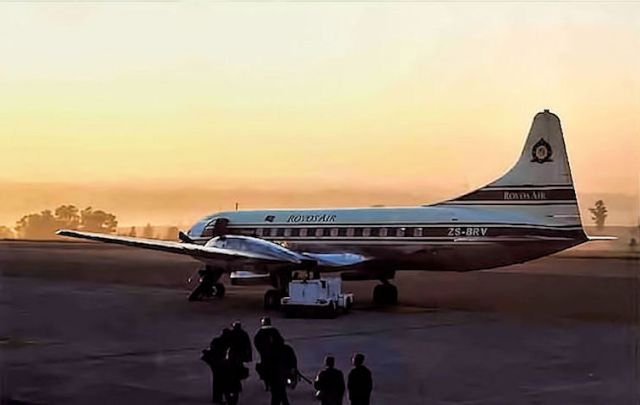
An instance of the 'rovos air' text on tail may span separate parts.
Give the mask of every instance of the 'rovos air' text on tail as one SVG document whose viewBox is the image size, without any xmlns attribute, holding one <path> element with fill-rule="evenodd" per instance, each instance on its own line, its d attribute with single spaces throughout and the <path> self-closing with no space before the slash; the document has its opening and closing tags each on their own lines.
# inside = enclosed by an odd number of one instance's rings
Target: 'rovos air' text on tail
<svg viewBox="0 0 640 405">
<path fill-rule="evenodd" d="M 449 205 L 466 205 L 494 207 L 500 206 L 506 209 L 515 209 L 525 211 L 542 223 L 558 225 L 571 225 L 580 226 L 579 211 L 568 159 L 559 118 L 554 114 L 546 110 L 537 114 L 534 119 L 519 160 L 505 175 L 484 187 L 443 203 Z"/>
</svg>

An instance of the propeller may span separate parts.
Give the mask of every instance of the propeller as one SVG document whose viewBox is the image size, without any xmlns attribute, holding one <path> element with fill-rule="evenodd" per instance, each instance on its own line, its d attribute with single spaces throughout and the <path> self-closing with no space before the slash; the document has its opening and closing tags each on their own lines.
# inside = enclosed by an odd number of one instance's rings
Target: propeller
<svg viewBox="0 0 640 405">
<path fill-rule="evenodd" d="M 180 240 L 181 241 L 185 243 L 194 243 L 194 240 L 188 235 L 184 232 L 183 231 L 179 231 L 178 233 L 178 237 Z"/>
</svg>

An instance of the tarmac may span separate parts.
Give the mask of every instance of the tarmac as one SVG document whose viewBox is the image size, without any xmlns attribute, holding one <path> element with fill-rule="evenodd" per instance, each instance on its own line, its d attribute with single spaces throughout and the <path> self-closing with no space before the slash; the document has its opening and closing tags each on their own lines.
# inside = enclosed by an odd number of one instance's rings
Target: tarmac
<svg viewBox="0 0 640 405">
<path fill-rule="evenodd" d="M 374 377 L 373 404 L 640 404 L 639 263 L 634 257 L 569 255 L 488 271 L 469 273 L 406 272 L 397 276 L 401 305 L 391 309 L 376 308 L 369 301 L 373 282 L 346 283 L 345 289 L 356 293 L 356 309 L 338 319 L 288 319 L 275 312 L 268 314 L 297 353 L 301 372 L 313 379 L 327 353 L 337 356 L 337 367 L 348 373 L 350 355 L 357 351 L 365 353 Z M 166 403 L 199 404 L 210 403 L 210 374 L 199 354 L 209 341 L 233 320 L 239 319 L 252 336 L 258 325 L 264 287 L 229 287 L 225 299 L 187 303 L 188 279 L 199 264 L 174 255 L 89 243 L 39 242 L 0 242 L 0 397 L 2 404 L 101 404 Z M 269 400 L 253 369 L 241 392 L 240 404 L 269 404 Z M 312 388 L 302 381 L 289 395 L 292 404 L 315 404 Z"/>
</svg>

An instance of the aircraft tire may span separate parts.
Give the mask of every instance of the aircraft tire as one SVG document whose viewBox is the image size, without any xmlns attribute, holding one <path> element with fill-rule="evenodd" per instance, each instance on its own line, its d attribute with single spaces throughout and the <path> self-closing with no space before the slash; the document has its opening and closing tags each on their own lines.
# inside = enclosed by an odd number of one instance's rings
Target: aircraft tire
<svg viewBox="0 0 640 405">
<path fill-rule="evenodd" d="M 215 284 L 214 285 L 214 294 L 216 298 L 222 298 L 225 296 L 226 290 L 225 285 L 221 283 L 217 283 Z"/>
<path fill-rule="evenodd" d="M 387 305 L 393 306 L 398 304 L 398 290 L 396 286 L 394 285 L 389 284 L 387 290 Z"/>
<path fill-rule="evenodd" d="M 381 305 L 379 306 L 385 305 L 384 289 L 384 285 L 377 285 L 374 287 L 373 294 L 373 303 L 376 305 Z"/>
<path fill-rule="evenodd" d="M 200 288 L 199 286 L 192 292 L 191 292 L 188 298 L 188 301 L 198 301 L 202 300 L 201 295 Z"/>
<path fill-rule="evenodd" d="M 280 307 L 280 300 L 282 297 L 281 291 L 274 289 L 270 289 L 265 292 L 264 299 L 264 308 L 268 310 L 277 309 Z"/>
<path fill-rule="evenodd" d="M 391 284 L 381 284 L 374 287 L 373 296 L 373 301 L 375 305 L 384 306 L 392 306 L 397 304 L 398 300 L 398 292 L 397 287 Z"/>
</svg>

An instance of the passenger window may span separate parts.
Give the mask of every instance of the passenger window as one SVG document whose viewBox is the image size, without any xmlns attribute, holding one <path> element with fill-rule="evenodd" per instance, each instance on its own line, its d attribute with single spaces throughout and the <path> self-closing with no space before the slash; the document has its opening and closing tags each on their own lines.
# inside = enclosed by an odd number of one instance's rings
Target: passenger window
<svg viewBox="0 0 640 405">
<path fill-rule="evenodd" d="M 354 235 L 354 228 L 347 228 L 346 231 L 346 236 L 349 237 L 353 237 Z"/>
<path fill-rule="evenodd" d="M 284 231 L 286 231 L 282 228 L 277 228 L 277 236 L 280 237 L 284 236 Z"/>
<path fill-rule="evenodd" d="M 338 228 L 331 228 L 330 231 L 330 236 L 333 237 L 337 237 L 339 232 Z"/>
<path fill-rule="evenodd" d="M 276 228 L 271 228 L 270 231 L 270 236 L 273 237 L 277 236 L 277 233 L 278 229 Z"/>
<path fill-rule="evenodd" d="M 300 237 L 306 237 L 307 235 L 307 230 L 306 228 L 302 228 L 301 230 L 300 228 Z"/>
<path fill-rule="evenodd" d="M 380 228 L 379 232 L 379 236 L 382 237 L 386 237 L 388 233 L 388 232 L 387 228 Z"/>
<path fill-rule="evenodd" d="M 292 230 L 290 228 L 286 228 L 284 231 L 284 235 L 285 237 L 289 237 L 291 236 L 291 232 Z"/>
<path fill-rule="evenodd" d="M 317 237 L 321 237 L 323 234 L 323 229 L 321 228 L 316 228 L 315 232 L 315 236 Z"/>
<path fill-rule="evenodd" d="M 292 237 L 296 237 L 299 236 L 300 232 L 300 229 L 296 228 L 292 229 L 291 230 L 291 235 Z"/>
<path fill-rule="evenodd" d="M 405 235 L 405 228 L 398 228 L 396 231 L 396 236 L 399 237 L 404 237 Z"/>
<path fill-rule="evenodd" d="M 263 235 L 263 229 L 261 228 L 257 228 L 256 231 L 256 236 L 258 237 L 262 237 Z"/>
<path fill-rule="evenodd" d="M 331 235 L 332 233 L 332 229 L 328 228 L 324 228 L 326 229 L 323 229 L 323 235 L 327 237 Z"/>
<path fill-rule="evenodd" d="M 365 237 L 374 236 L 376 235 L 372 235 L 371 228 L 370 228 L 367 227 L 362 229 L 362 236 Z"/>
<path fill-rule="evenodd" d="M 414 229 L 414 237 L 422 237 L 423 235 L 423 228 L 419 227 Z"/>
</svg>

